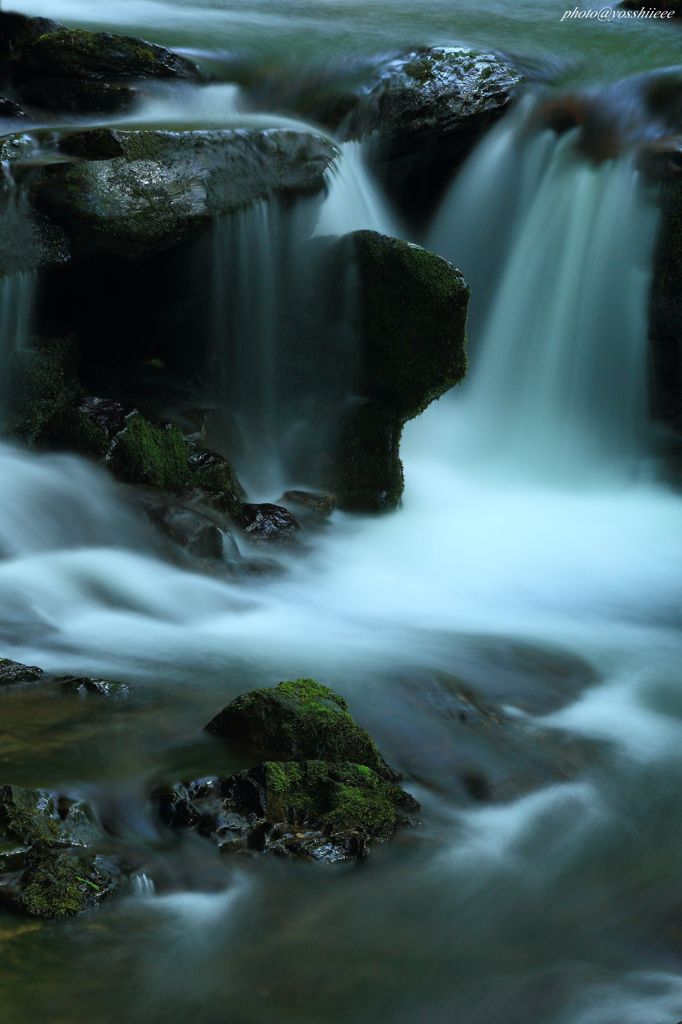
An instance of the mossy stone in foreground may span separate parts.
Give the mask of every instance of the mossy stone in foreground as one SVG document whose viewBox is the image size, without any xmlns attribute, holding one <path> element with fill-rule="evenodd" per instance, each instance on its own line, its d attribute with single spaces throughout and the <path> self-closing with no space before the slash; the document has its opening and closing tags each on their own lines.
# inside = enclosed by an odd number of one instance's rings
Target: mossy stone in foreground
<svg viewBox="0 0 682 1024">
<path fill-rule="evenodd" d="M 128 483 L 149 485 L 173 490 L 186 487 L 190 479 L 190 469 L 189 465 L 190 449 L 180 430 L 174 426 L 161 427 L 151 424 L 138 413 L 129 417 L 124 430 L 117 437 L 107 460 L 109 467 L 117 478 Z"/>
<path fill-rule="evenodd" d="M 206 727 L 207 731 L 257 748 L 274 758 L 314 759 L 332 762 L 351 762 L 369 767 L 384 778 L 395 779 L 397 775 L 385 762 L 370 735 L 354 721 L 343 698 L 327 687 L 312 679 L 299 679 L 281 682 L 275 687 L 256 690 L 239 696 L 222 710 Z"/>
<path fill-rule="evenodd" d="M 225 853 L 243 850 L 331 863 L 366 857 L 372 843 L 389 841 L 399 827 L 418 824 L 420 807 L 410 795 L 366 766 L 347 762 L 333 763 L 315 760 L 285 762 L 266 762 L 224 779 L 210 778 L 172 786 L 157 795 L 161 817 L 170 828 L 185 830 L 189 828 L 210 839 Z"/>
<path fill-rule="evenodd" d="M 116 887 L 115 879 L 105 868 L 105 860 L 73 851 L 53 850 L 46 854 L 39 856 L 23 875 L 20 895 L 16 897 L 16 907 L 31 917 L 58 920 L 76 915 L 112 893 Z"/>
</svg>

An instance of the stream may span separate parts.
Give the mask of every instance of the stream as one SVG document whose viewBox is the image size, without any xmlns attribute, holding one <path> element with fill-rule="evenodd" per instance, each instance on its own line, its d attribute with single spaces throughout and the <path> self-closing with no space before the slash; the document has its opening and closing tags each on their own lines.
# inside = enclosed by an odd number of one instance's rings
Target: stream
<svg viewBox="0 0 682 1024">
<path fill-rule="evenodd" d="M 31 922 L 0 913 L 0 1021 L 25 1022 L 308 1024 L 677 1024 L 682 1018 L 682 818 L 676 818 L 682 776 L 682 498 L 660 479 L 646 397 L 647 312 L 658 211 L 628 152 L 595 165 L 580 157 L 573 133 L 526 132 L 544 83 L 488 132 L 449 186 L 421 242 L 459 266 L 472 287 L 468 379 L 406 426 L 402 448 L 407 488 L 399 511 L 374 518 L 337 512 L 304 553 L 284 554 L 285 574 L 231 582 L 190 572 L 166 560 L 153 534 L 104 470 L 73 455 L 31 453 L 0 443 L 0 633 L 3 656 L 56 672 L 134 682 L 126 702 L 70 702 L 33 687 L 2 698 L 0 776 L 21 785 L 66 787 L 110 817 L 143 864 L 131 894 L 64 923 Z M 171 841 L 154 819 L 146 796 L 161 780 L 233 770 L 242 762 L 201 731 L 218 709 L 244 690 L 298 677 L 316 677 L 339 691 L 424 808 L 423 822 L 358 865 L 331 868 L 271 858 L 224 858 L 193 836 Z M 605 88 L 626 76 L 680 62 L 679 29 L 645 21 L 623 24 L 559 22 L 565 5 L 548 0 L 369 0 L 89 0 L 13 0 L 13 9 L 83 27 L 141 35 L 217 67 L 237 52 L 290 68 L 290 75 L 414 43 L 471 44 L 522 56 L 561 85 Z M 298 484 L 276 452 L 290 426 L 277 418 L 278 338 L 270 312 L 281 302 L 282 268 L 296 275 L 290 249 L 305 229 L 264 202 L 215 229 L 212 244 L 212 316 L 244 333 L 259 358 L 235 367 L 267 465 L 239 473 L 265 501 Z M 323 236 L 368 227 L 410 239 L 410 232 L 369 171 L 360 143 L 343 145 L 315 231 Z M 298 125 L 293 116 L 240 113 L 237 86 L 217 84 L 195 104 L 190 86 L 162 90 L 126 118 L 138 125 Z M 28 275 L 0 283 L 0 341 L 27 332 L 36 284 Z M 486 775 L 498 800 L 472 802 L 462 781 L 467 772 Z M 244 308 L 219 303 L 224 277 L 235 267 Z"/>
</svg>

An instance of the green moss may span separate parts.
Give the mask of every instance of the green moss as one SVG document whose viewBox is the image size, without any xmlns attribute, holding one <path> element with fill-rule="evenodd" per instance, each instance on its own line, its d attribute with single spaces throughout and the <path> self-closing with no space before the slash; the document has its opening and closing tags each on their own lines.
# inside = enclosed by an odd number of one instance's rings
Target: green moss
<svg viewBox="0 0 682 1024">
<path fill-rule="evenodd" d="M 385 777 L 392 778 L 396 775 L 385 762 L 370 735 L 354 721 L 343 698 L 328 687 L 312 679 L 298 679 L 280 682 L 276 687 L 252 691 L 237 698 L 221 711 L 207 726 L 208 731 L 236 741 L 248 744 L 275 757 L 325 760 L 331 762 L 351 762 L 366 765 Z"/>
<path fill-rule="evenodd" d="M 37 918 L 61 919 L 73 916 L 88 908 L 95 898 L 106 891 L 106 880 L 95 867 L 93 858 L 79 857 L 69 853 L 54 853 L 40 859 L 36 866 L 28 870 L 24 876 L 21 900 L 21 906 L 25 913 Z"/>
<path fill-rule="evenodd" d="M 10 372 L 11 388 L 9 427 L 11 434 L 30 446 L 38 444 L 43 430 L 56 413 L 74 399 L 77 392 L 77 384 L 75 374 L 75 347 L 72 339 L 37 339 L 33 347 L 21 350 L 14 355 Z"/>
<path fill-rule="evenodd" d="M 0 832 L 5 836 L 23 844 L 44 843 L 53 843 L 60 837 L 59 828 L 55 816 L 54 802 L 48 795 L 38 790 L 31 790 L 10 786 L 3 786 L 0 790 Z"/>
<path fill-rule="evenodd" d="M 369 838 L 384 840 L 389 839 L 399 825 L 411 820 L 418 809 L 413 800 L 397 786 L 381 778 L 368 767 L 349 763 L 332 764 L 322 761 L 313 760 L 296 763 L 265 763 L 261 768 L 264 774 L 267 818 L 272 821 L 285 821 L 292 825 L 319 828 L 329 834 L 360 832 Z"/>
<path fill-rule="evenodd" d="M 116 477 L 124 482 L 149 485 L 170 489 L 182 489 L 190 483 L 189 447 L 180 430 L 174 426 L 159 427 L 150 423 L 138 414 L 134 414 L 127 422 L 125 429 L 117 437 L 108 459 L 108 464 Z"/>
</svg>

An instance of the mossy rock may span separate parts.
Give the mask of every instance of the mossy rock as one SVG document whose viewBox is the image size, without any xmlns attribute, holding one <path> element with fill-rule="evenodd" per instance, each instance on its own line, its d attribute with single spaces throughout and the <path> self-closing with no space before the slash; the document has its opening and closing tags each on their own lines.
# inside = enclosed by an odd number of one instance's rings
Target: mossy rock
<svg viewBox="0 0 682 1024">
<path fill-rule="evenodd" d="M 9 785 L 0 787 L 0 837 L 28 846 L 35 843 L 54 844 L 61 838 L 55 800 L 51 795 L 41 790 L 27 789 Z"/>
<path fill-rule="evenodd" d="M 143 484 L 177 491 L 188 486 L 191 478 L 189 463 L 190 448 L 181 431 L 173 425 L 159 426 L 152 424 L 136 412 L 128 418 L 125 428 L 116 438 L 107 459 L 107 464 L 115 476 L 121 481 L 134 484 Z"/>
<path fill-rule="evenodd" d="M 59 28 L 44 34 L 20 47 L 10 60 L 10 75 L 15 85 L 46 79 L 108 82 L 141 79 L 181 79 L 199 81 L 200 77 L 196 66 L 186 59 L 164 48 L 139 38 L 103 33 L 93 33 L 79 29 Z"/>
<path fill-rule="evenodd" d="M 157 795 L 161 817 L 172 828 L 193 830 L 210 839 L 224 852 L 247 849 L 252 851 L 332 863 L 366 856 L 372 843 L 389 841 L 400 826 L 418 824 L 420 809 L 416 801 L 394 783 L 382 778 L 369 767 L 348 762 L 331 763 L 317 760 L 288 762 L 266 762 L 223 779 L 211 778 L 175 785 Z"/>
<path fill-rule="evenodd" d="M 225 707 L 206 727 L 207 731 L 227 739 L 248 745 L 277 758 L 314 759 L 332 762 L 352 762 L 369 767 L 383 778 L 394 780 L 398 776 L 385 762 L 370 735 L 355 722 L 344 699 L 329 688 L 312 679 L 298 679 L 280 682 L 276 687 L 255 690 L 238 697 Z"/>
<path fill-rule="evenodd" d="M 420 414 L 434 401 L 462 381 L 466 372 L 466 329 L 469 289 L 460 271 L 442 258 L 418 246 L 371 231 L 358 231 L 340 238 L 327 255 L 331 292 L 337 296 L 332 306 L 337 309 L 345 308 L 341 292 L 349 279 L 357 281 L 357 368 L 352 390 L 358 401 L 348 407 L 340 426 L 327 486 L 337 497 L 340 509 L 356 512 L 381 512 L 397 508 L 405 486 L 399 450 L 404 423 Z"/>
<path fill-rule="evenodd" d="M 12 357 L 10 374 L 11 388 L 9 407 L 9 433 L 29 446 L 41 446 L 46 430 L 49 435 L 48 424 L 64 409 L 74 403 L 78 395 L 78 385 L 76 376 L 77 352 L 73 340 L 68 338 L 37 338 L 31 347 L 19 350 Z"/>
<path fill-rule="evenodd" d="M 113 893 L 118 886 L 122 869 L 117 857 L 106 857 L 93 852 L 92 847 L 101 843 L 105 838 L 92 813 L 86 804 L 40 790 L 5 785 L 0 788 L 0 901 L 17 911 L 33 917 L 60 919 L 79 913 Z"/>
<path fill-rule="evenodd" d="M 74 916 L 88 909 L 113 893 L 117 887 L 116 875 L 110 869 L 110 863 L 104 858 L 92 856 L 76 850 L 61 851 L 51 850 L 34 852 L 33 861 L 22 876 L 20 890 L 13 901 L 16 908 L 30 917 L 58 920 Z"/>
</svg>

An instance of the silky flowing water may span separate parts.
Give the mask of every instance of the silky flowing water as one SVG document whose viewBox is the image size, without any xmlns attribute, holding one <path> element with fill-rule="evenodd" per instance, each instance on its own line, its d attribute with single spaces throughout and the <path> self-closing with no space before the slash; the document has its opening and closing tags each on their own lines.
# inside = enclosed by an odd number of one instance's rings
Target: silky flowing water
<svg viewBox="0 0 682 1024">
<path fill-rule="evenodd" d="M 645 317 L 656 212 L 627 154 L 596 166 L 578 157 L 572 136 L 522 138 L 513 114 L 484 141 L 453 185 L 430 230 L 429 244 L 462 266 L 474 289 L 470 379 L 407 427 L 403 444 L 407 486 L 401 511 L 375 520 L 336 514 L 329 529 L 278 578 L 230 584 L 170 566 L 107 474 L 71 456 L 36 456 L 0 446 L 0 627 L 3 655 L 53 670 L 131 680 L 138 685 L 128 702 L 70 704 L 37 688 L 4 699 L 0 724 L 0 780 L 68 788 L 113 820 L 144 863 L 130 896 L 68 923 L 44 924 L 0 917 L 0 1019 L 13 1022 L 261 1022 L 441 1024 L 676 1024 L 681 1019 L 682 701 L 680 697 L 682 564 L 681 499 L 657 479 L 644 409 Z M 271 860 L 227 861 L 199 841 L 169 842 L 149 813 L 145 796 L 159 780 L 231 770 L 240 763 L 200 730 L 215 711 L 242 690 L 302 675 L 316 677 L 339 689 L 424 806 L 424 822 L 359 867 L 327 868 Z M 101 7 L 72 0 L 17 0 L 16 10 L 139 33 L 212 56 L 241 47 L 290 61 L 329 60 L 418 41 L 467 42 L 523 53 L 591 83 L 678 60 L 679 34 L 663 25 L 559 24 L 562 3 L 477 3 L 238 3 L 111 0 Z M 258 205 L 241 219 L 215 228 L 214 270 L 237 246 L 239 282 L 268 373 L 257 386 L 277 385 L 278 340 L 248 296 L 272 303 L 280 265 L 269 239 L 288 237 L 274 210 Z M 356 148 L 345 151 L 318 222 L 326 234 L 364 226 L 401 232 Z M 196 115 L 191 103 L 159 95 L 138 115 L 150 123 L 231 123 L 239 109 L 232 87 L 219 86 Z M 473 804 L 460 781 L 466 771 L 482 772 L 499 786 L 500 803 Z M 460 708 L 470 690 L 504 710 L 506 725 Z M 0 299 L 14 311 L 18 293 L 6 282 Z M 463 230 L 466 209 L 485 213 Z M 260 410 L 266 415 L 272 394 L 262 391 Z M 282 484 L 280 468 L 262 487 Z"/>
</svg>

